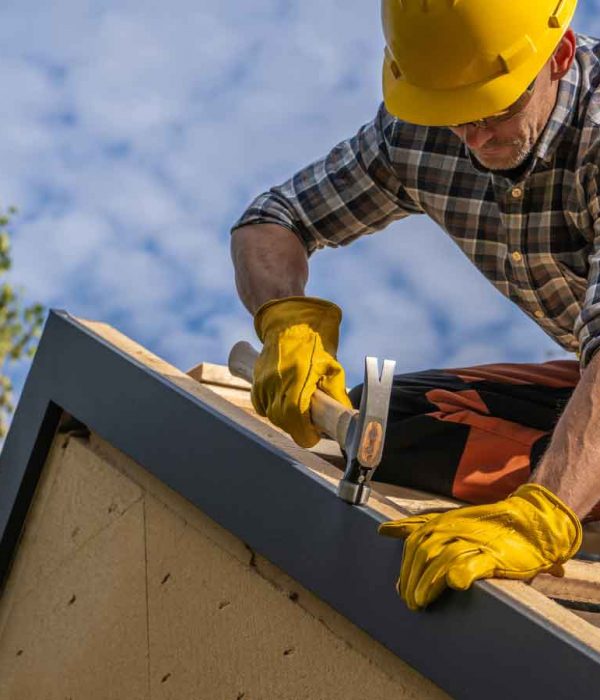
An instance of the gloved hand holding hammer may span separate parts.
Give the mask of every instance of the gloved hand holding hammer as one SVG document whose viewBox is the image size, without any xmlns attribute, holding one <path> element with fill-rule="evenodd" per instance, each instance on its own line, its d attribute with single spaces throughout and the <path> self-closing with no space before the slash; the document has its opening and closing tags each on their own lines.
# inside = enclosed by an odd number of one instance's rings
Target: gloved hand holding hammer
<svg viewBox="0 0 600 700">
<path fill-rule="evenodd" d="M 286 228 L 268 223 L 241 228 L 232 238 L 232 255 L 236 272 L 236 284 L 241 299 L 254 318 L 255 329 L 264 346 L 253 368 L 252 400 L 256 411 L 290 434 L 299 445 L 309 448 L 319 440 L 319 434 L 311 422 L 309 407 L 312 396 L 318 388 L 350 409 L 351 403 L 346 393 L 344 372 L 336 357 L 342 312 L 336 305 L 324 300 L 303 296 L 308 276 L 307 253 L 297 237 Z"/>
<path fill-rule="evenodd" d="M 348 408 L 353 408 L 346 392 L 344 370 L 336 359 L 342 311 L 333 303 L 320 299 L 308 297 L 291 297 L 270 301 L 262 305 L 256 313 L 254 321 L 256 331 L 263 344 L 263 348 L 254 368 L 254 378 L 251 395 L 253 404 L 259 415 L 267 416 L 271 422 L 285 430 L 302 447 L 311 447 L 319 441 L 319 434 L 310 421 L 310 401 L 317 387 Z"/>
<path fill-rule="evenodd" d="M 315 444 L 322 433 L 336 440 L 346 455 L 346 467 L 338 488 L 338 495 L 351 504 L 365 504 L 369 498 L 371 478 L 382 456 L 395 363 L 386 360 L 380 375 L 376 358 L 365 358 L 365 377 L 359 410 L 354 410 L 346 393 L 344 371 L 336 358 L 341 312 L 337 306 L 325 300 L 301 296 L 306 278 L 306 254 L 292 234 L 280 227 L 260 225 L 236 233 L 232 245 L 238 290 L 248 309 L 254 313 L 256 331 L 263 344 L 262 352 L 258 353 L 246 342 L 237 343 L 230 353 L 229 364 L 231 372 L 252 382 L 252 400 L 257 411 L 288 432 L 300 446 L 309 447 Z M 279 247 L 283 266 L 290 278 L 286 288 L 293 294 L 281 297 L 282 264 L 268 268 Z M 273 298 L 264 300 L 269 292 Z"/>
</svg>

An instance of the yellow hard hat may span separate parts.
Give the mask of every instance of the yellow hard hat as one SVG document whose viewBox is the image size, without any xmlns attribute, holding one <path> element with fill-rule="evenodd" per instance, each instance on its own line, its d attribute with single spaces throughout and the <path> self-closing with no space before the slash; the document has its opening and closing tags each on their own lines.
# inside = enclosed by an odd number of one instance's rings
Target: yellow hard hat
<svg viewBox="0 0 600 700">
<path fill-rule="evenodd" d="M 507 108 L 523 94 L 548 60 L 568 28 L 575 11 L 577 0 L 382 0 L 382 17 L 386 46 L 383 70 L 383 91 L 386 108 L 392 114 L 406 121 L 421 125 L 440 126 L 470 122 L 490 116 Z"/>
</svg>

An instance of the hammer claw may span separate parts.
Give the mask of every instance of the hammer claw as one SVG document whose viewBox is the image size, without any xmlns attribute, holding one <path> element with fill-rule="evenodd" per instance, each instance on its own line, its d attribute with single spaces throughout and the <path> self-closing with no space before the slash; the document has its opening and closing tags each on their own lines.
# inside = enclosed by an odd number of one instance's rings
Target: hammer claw
<svg viewBox="0 0 600 700">
<path fill-rule="evenodd" d="M 349 503 L 362 505 L 367 502 L 370 491 L 369 482 L 382 457 L 395 367 L 395 362 L 385 359 L 380 376 L 377 357 L 367 357 L 365 361 L 365 375 L 360 407 L 359 411 L 351 410 L 317 389 L 311 401 L 311 417 L 316 426 L 326 434 L 336 439 L 346 453 L 346 469 L 338 488 L 338 495 Z M 228 360 L 231 373 L 252 381 L 254 364 L 259 353 L 247 343 L 241 342 L 233 347 Z"/>
<path fill-rule="evenodd" d="M 356 504 L 365 504 L 370 493 L 369 483 L 382 458 L 395 366 L 395 361 L 384 360 L 381 376 L 379 372 L 378 359 L 368 356 L 365 361 L 365 376 L 359 412 L 355 417 L 351 438 L 346 445 L 347 467 L 338 489 L 338 493 L 343 499 Z"/>
</svg>

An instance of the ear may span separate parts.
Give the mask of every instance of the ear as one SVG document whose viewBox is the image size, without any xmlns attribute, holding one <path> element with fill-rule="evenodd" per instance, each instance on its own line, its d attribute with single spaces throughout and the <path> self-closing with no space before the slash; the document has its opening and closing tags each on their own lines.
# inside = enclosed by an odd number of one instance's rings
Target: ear
<svg viewBox="0 0 600 700">
<path fill-rule="evenodd" d="M 571 66 L 575 57 L 576 43 L 576 37 L 573 30 L 569 28 L 564 35 L 550 60 L 551 78 L 552 81 L 560 80 L 567 72 Z"/>
</svg>

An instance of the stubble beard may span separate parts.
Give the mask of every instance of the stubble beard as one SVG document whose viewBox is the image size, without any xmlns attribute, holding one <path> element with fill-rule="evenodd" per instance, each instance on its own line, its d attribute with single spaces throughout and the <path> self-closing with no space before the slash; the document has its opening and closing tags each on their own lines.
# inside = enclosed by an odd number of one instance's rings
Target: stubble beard
<svg viewBox="0 0 600 700">
<path fill-rule="evenodd" d="M 516 139 L 509 144 L 513 147 L 511 153 L 505 156 L 491 156 L 486 158 L 485 153 L 481 154 L 474 154 L 479 162 L 486 168 L 492 171 L 509 170 L 517 168 L 524 163 L 531 154 L 534 144 L 529 138 L 525 137 Z"/>
</svg>

